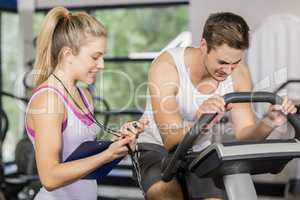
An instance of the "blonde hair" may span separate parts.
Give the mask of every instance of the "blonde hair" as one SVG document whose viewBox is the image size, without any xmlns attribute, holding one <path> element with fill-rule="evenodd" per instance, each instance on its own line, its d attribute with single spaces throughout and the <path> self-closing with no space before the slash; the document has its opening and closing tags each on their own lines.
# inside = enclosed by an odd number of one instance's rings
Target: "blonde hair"
<svg viewBox="0 0 300 200">
<path fill-rule="evenodd" d="M 84 12 L 70 13 L 66 8 L 62 7 L 55 7 L 49 11 L 44 20 L 42 25 L 41 30 L 37 38 L 36 59 L 35 58 L 34 68 L 36 76 L 35 77 L 35 85 L 38 86 L 48 78 L 54 70 L 57 65 L 61 60 L 61 50 L 63 47 L 67 47 L 71 48 L 74 53 L 78 54 L 80 50 L 80 46 L 84 43 L 88 35 L 96 37 L 102 36 L 107 37 L 107 32 L 104 26 L 98 21 L 93 17 Z"/>
</svg>

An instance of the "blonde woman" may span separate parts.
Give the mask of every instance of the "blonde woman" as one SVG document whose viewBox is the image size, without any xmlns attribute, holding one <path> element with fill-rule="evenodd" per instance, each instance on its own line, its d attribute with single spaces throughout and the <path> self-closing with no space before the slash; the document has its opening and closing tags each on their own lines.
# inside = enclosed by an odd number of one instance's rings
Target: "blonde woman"
<svg viewBox="0 0 300 200">
<path fill-rule="evenodd" d="M 37 40 L 37 50 L 34 68 L 37 74 L 36 81 L 36 88 L 33 93 L 26 112 L 26 129 L 29 136 L 34 145 L 39 176 L 43 186 L 35 198 L 39 200 L 77 200 L 81 199 L 88 200 L 97 200 L 97 184 L 95 180 L 86 180 L 81 178 L 103 165 L 111 161 L 124 156 L 128 153 L 128 147 L 133 148 L 138 134 L 143 131 L 145 123 L 141 121 L 126 123 L 119 131 L 120 137 L 104 151 L 96 155 L 70 162 L 63 162 L 83 141 L 95 140 L 99 128 L 93 115 L 93 105 L 91 96 L 88 91 L 75 85 L 78 81 L 90 84 L 94 82 L 98 71 L 104 68 L 103 59 L 106 49 L 107 32 L 102 24 L 91 16 L 83 12 L 71 13 L 63 7 L 56 7 L 49 11 L 45 18 Z"/>
</svg>

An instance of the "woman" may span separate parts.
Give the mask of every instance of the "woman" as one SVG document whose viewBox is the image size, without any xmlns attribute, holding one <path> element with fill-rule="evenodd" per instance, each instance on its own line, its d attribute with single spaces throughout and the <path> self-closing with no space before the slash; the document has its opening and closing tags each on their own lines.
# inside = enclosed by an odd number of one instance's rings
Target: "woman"
<svg viewBox="0 0 300 200">
<path fill-rule="evenodd" d="M 36 80 L 36 87 L 27 108 L 26 117 L 26 126 L 27 132 L 35 147 L 36 159 L 39 176 L 43 186 L 37 195 L 35 199 L 50 200 L 73 199 L 97 200 L 97 184 L 95 180 L 86 180 L 81 178 L 108 162 L 127 155 L 129 147 L 133 148 L 138 134 L 144 130 L 145 121 L 127 123 L 122 127 L 115 142 L 110 145 L 108 149 L 96 155 L 70 162 L 63 162 L 82 142 L 95 139 L 99 128 L 93 114 L 92 98 L 88 91 L 77 87 L 75 83 L 79 81 L 88 84 L 95 82 L 97 72 L 104 68 L 103 59 L 106 49 L 107 34 L 103 25 L 90 15 L 80 12 L 71 14 L 68 10 L 62 7 L 56 7 L 49 12 L 45 18 L 37 40 L 37 50 L 34 68 L 37 75 Z"/>
</svg>

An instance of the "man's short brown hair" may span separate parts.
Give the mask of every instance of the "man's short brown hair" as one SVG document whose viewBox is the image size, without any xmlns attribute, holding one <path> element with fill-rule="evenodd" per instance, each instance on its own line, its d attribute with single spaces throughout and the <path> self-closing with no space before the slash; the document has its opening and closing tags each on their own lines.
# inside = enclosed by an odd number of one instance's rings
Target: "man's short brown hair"
<svg viewBox="0 0 300 200">
<path fill-rule="evenodd" d="M 249 28 L 245 20 L 241 16 L 228 12 L 223 12 L 221 13 L 215 13 L 210 15 L 205 24 L 202 37 L 206 40 L 208 48 L 208 52 L 213 49 L 226 43 L 229 47 L 243 50 L 249 48 Z"/>
</svg>

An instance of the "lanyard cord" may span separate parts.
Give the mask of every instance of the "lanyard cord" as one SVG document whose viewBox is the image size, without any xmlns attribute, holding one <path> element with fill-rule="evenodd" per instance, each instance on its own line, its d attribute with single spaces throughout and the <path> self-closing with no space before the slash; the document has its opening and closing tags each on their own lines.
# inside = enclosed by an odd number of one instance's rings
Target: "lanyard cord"
<svg viewBox="0 0 300 200">
<path fill-rule="evenodd" d="M 132 164 L 136 173 L 137 177 L 137 181 L 140 188 L 145 199 L 145 195 L 141 182 L 141 172 L 138 161 L 137 154 L 137 153 L 132 151 L 128 143 L 126 146 L 128 148 L 128 152 L 131 158 Z M 89 119 L 90 120 L 94 122 L 97 126 L 101 128 L 108 133 L 118 137 L 121 137 L 121 132 L 107 127 L 103 124 L 99 122 L 96 118 L 91 112 L 87 106 L 87 105 L 84 104 L 86 107 L 89 115 L 86 115 Z M 52 72 L 53 77 L 58 81 L 60 82 L 64 89 L 71 98 L 75 105 L 80 109 L 82 113 L 85 113 L 81 107 L 75 100 L 69 91 L 61 80 L 53 73 Z M 80 92 L 78 88 L 77 88 L 79 92 Z M 89 116 L 91 115 L 92 117 Z"/>
<path fill-rule="evenodd" d="M 89 108 L 87 108 L 88 112 L 89 115 L 86 115 L 89 119 L 95 123 L 102 129 L 108 133 L 113 135 L 119 137 L 121 136 L 119 131 L 111 129 L 107 127 L 103 124 L 99 122 L 98 121 L 94 115 L 90 112 Z M 69 91 L 63 83 L 56 75 L 52 73 L 52 74 L 55 78 L 56 80 L 60 82 L 60 83 L 64 88 L 68 95 L 69 95 L 76 106 L 77 107 L 81 110 L 82 113 L 85 113 L 81 107 L 75 100 Z M 92 118 L 90 116 L 91 114 Z"/>
</svg>

